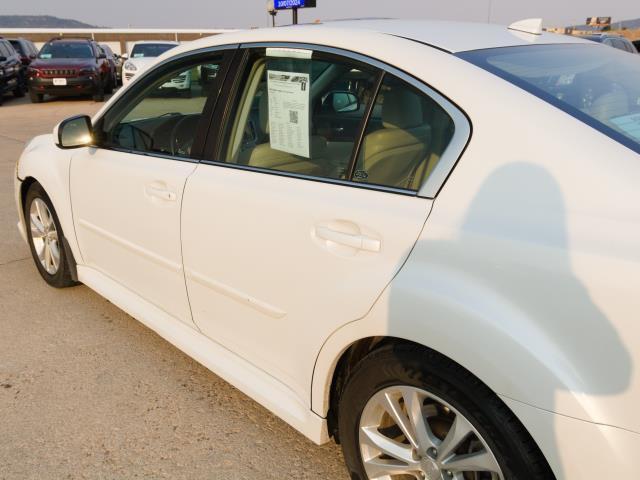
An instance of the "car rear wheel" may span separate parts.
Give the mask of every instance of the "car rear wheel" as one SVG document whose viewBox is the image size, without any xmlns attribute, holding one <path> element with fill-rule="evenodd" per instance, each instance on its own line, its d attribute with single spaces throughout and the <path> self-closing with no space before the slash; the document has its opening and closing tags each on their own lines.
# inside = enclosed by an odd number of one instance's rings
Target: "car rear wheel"
<svg viewBox="0 0 640 480">
<path fill-rule="evenodd" d="M 30 93 L 30 99 L 32 103 L 42 103 L 44 98 L 44 96 L 43 94 L 34 92 L 35 91 L 30 90 L 29 95 Z"/>
<path fill-rule="evenodd" d="M 341 397 L 338 416 L 340 440 L 352 480 L 548 480 L 554 477 L 540 451 L 524 428 L 497 396 L 469 372 L 435 352 L 412 345 L 389 345 L 371 353 L 361 361 L 348 379 Z"/>
<path fill-rule="evenodd" d="M 40 184 L 34 182 L 29 189 L 26 196 L 24 208 L 24 214 L 26 222 L 28 240 L 33 259 L 41 276 L 48 284 L 58 288 L 70 287 L 78 284 L 72 277 L 70 266 L 75 260 L 67 257 L 70 253 L 64 246 L 66 241 L 56 213 L 50 199 Z"/>
<path fill-rule="evenodd" d="M 14 90 L 13 92 L 14 96 L 19 98 L 24 97 L 27 91 L 27 87 L 25 82 L 24 79 L 19 79 L 18 85 L 17 86 Z"/>
<path fill-rule="evenodd" d="M 105 98 L 105 87 L 104 85 L 101 81 L 98 86 L 97 85 L 96 90 L 93 95 L 93 100 L 96 102 L 103 102 Z"/>
<path fill-rule="evenodd" d="M 113 75 L 110 74 L 105 89 L 105 93 L 108 94 L 112 94 L 115 87 L 116 81 Z"/>
</svg>

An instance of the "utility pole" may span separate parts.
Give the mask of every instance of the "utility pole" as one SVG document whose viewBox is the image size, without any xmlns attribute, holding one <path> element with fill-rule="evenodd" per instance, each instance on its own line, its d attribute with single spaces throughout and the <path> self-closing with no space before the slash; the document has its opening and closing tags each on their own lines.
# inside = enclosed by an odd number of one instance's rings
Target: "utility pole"
<svg viewBox="0 0 640 480">
<path fill-rule="evenodd" d="M 298 23 L 298 8 L 296 7 L 295 6 L 292 10 L 292 23 L 295 25 L 299 24 Z"/>
<path fill-rule="evenodd" d="M 488 0 L 488 6 L 487 19 L 487 23 L 491 23 L 492 13 L 492 4 L 493 0 Z"/>
</svg>

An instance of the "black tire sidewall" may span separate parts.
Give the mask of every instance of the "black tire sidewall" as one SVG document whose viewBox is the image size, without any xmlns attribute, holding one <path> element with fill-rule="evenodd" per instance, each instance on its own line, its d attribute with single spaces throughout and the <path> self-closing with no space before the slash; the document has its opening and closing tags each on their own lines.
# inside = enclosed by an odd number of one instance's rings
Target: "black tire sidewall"
<svg viewBox="0 0 640 480">
<path fill-rule="evenodd" d="M 103 102 L 105 97 L 105 86 L 102 80 L 100 80 L 93 95 L 93 100 L 96 102 Z"/>
<path fill-rule="evenodd" d="M 26 196 L 24 206 L 25 228 L 31 253 L 35 264 L 42 278 L 50 285 L 56 287 L 65 287 L 73 284 L 70 277 L 64 244 L 64 235 L 56 212 L 50 199 L 44 190 L 38 183 L 34 183 L 29 189 Z M 47 206 L 53 217 L 54 223 L 58 233 L 58 241 L 60 253 L 60 263 L 57 272 L 53 275 L 49 274 L 42 265 L 35 250 L 30 227 L 30 213 L 31 204 L 37 198 L 41 199 Z"/>
<path fill-rule="evenodd" d="M 359 447 L 359 425 L 362 412 L 369 399 L 377 392 L 388 387 L 403 385 L 424 389 L 450 404 L 469 420 L 487 443 L 499 462 L 506 480 L 549 480 L 550 476 L 532 473 L 539 470 L 535 463 L 541 460 L 527 449 L 527 439 L 523 439 L 513 423 L 515 418 L 495 395 L 483 384 L 451 361 L 441 363 L 439 354 L 432 359 L 419 348 L 385 348 L 366 356 L 349 377 L 339 404 L 339 423 L 340 441 L 347 466 L 353 479 L 362 480 L 366 478 Z"/>
</svg>

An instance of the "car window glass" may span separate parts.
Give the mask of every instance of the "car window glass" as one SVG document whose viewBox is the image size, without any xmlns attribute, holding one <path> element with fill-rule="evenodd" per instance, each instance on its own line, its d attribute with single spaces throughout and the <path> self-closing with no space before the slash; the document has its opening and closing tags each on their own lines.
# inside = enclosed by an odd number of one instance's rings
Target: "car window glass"
<svg viewBox="0 0 640 480">
<path fill-rule="evenodd" d="M 348 168 L 368 104 L 373 96 L 379 71 L 350 59 L 307 51 L 301 55 L 289 57 L 287 51 L 282 49 L 262 49 L 254 53 L 244 75 L 244 79 L 230 120 L 222 153 L 224 162 L 304 175 L 336 179 L 346 179 Z"/>
<path fill-rule="evenodd" d="M 169 44 L 141 43 L 143 44 L 136 44 L 133 48 L 131 55 L 132 58 L 152 57 L 156 57 L 169 50 L 175 47 L 177 45 Z"/>
<path fill-rule="evenodd" d="M 624 42 L 622 40 L 618 39 L 613 39 L 612 41 L 615 48 L 625 51 L 626 51 L 626 46 Z"/>
<path fill-rule="evenodd" d="M 588 124 L 635 151 L 640 153 L 640 63 L 637 56 L 609 48 L 600 48 L 587 44 L 577 44 L 502 48 L 462 53 L 458 55 L 528 91 Z"/>
<path fill-rule="evenodd" d="M 25 52 L 20 43 L 21 42 L 15 41 L 10 41 L 9 43 L 12 45 L 15 51 L 23 55 L 25 55 Z"/>
<path fill-rule="evenodd" d="M 452 138 L 454 131 L 454 122 L 441 106 L 428 96 L 395 76 L 386 74 L 378 94 L 359 153 L 352 181 L 403 189 L 418 190 L 434 169 Z"/>
<path fill-rule="evenodd" d="M 52 43 L 48 43 L 44 45 L 39 55 L 40 59 L 65 58 L 93 58 L 94 54 L 93 50 L 89 44 L 84 42 L 54 42 Z"/>
<path fill-rule="evenodd" d="M 104 147 L 156 153 L 182 157 L 189 157 L 198 128 L 203 120 L 203 111 L 208 98 L 217 92 L 213 87 L 216 76 L 222 62 L 222 53 L 209 60 L 167 71 L 152 82 L 142 84 L 147 86 L 131 101 L 127 100 L 125 105 L 117 105 L 104 116 L 99 126 L 98 143 Z M 202 72 L 206 72 L 206 79 Z"/>
</svg>

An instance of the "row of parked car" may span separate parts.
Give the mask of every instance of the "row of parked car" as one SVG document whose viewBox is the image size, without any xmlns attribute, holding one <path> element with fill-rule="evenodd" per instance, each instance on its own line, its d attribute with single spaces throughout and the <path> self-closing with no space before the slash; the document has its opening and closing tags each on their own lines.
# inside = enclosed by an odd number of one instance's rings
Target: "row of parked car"
<svg viewBox="0 0 640 480">
<path fill-rule="evenodd" d="M 13 94 L 17 97 L 22 97 L 28 92 L 33 103 L 41 103 L 47 94 L 58 96 L 92 96 L 95 101 L 103 101 L 106 94 L 110 93 L 120 84 L 130 82 L 136 74 L 145 69 L 151 62 L 153 58 L 176 46 L 177 42 L 162 41 L 144 42 L 137 42 L 132 46 L 130 56 L 126 53 L 122 55 L 115 54 L 107 44 L 100 44 L 91 39 L 54 38 L 47 42 L 39 51 L 32 42 L 23 38 L 7 39 L 0 37 L 0 105 L 5 94 Z"/>
<path fill-rule="evenodd" d="M 152 63 L 153 58 L 178 45 L 175 41 L 145 41 L 137 42 L 132 46 L 130 54 L 117 55 L 107 44 L 100 44 L 90 39 L 53 38 L 38 51 L 31 41 L 22 38 L 14 39 L 4 39 L 0 36 L 0 105 L 5 94 L 12 93 L 17 97 L 23 97 L 28 91 L 33 104 L 42 102 L 46 94 L 61 96 L 80 96 L 91 95 L 95 101 L 103 101 L 105 94 L 109 94 L 120 84 L 126 84 Z M 640 49 L 640 40 L 632 42 L 623 37 L 609 34 L 596 34 L 583 37 L 628 52 L 637 54 Z M 182 77 L 171 80 L 169 87 L 181 93 L 189 94 L 192 80 L 191 75 L 188 71 Z M 206 81 L 206 71 L 201 73 L 201 81 Z"/>
</svg>

